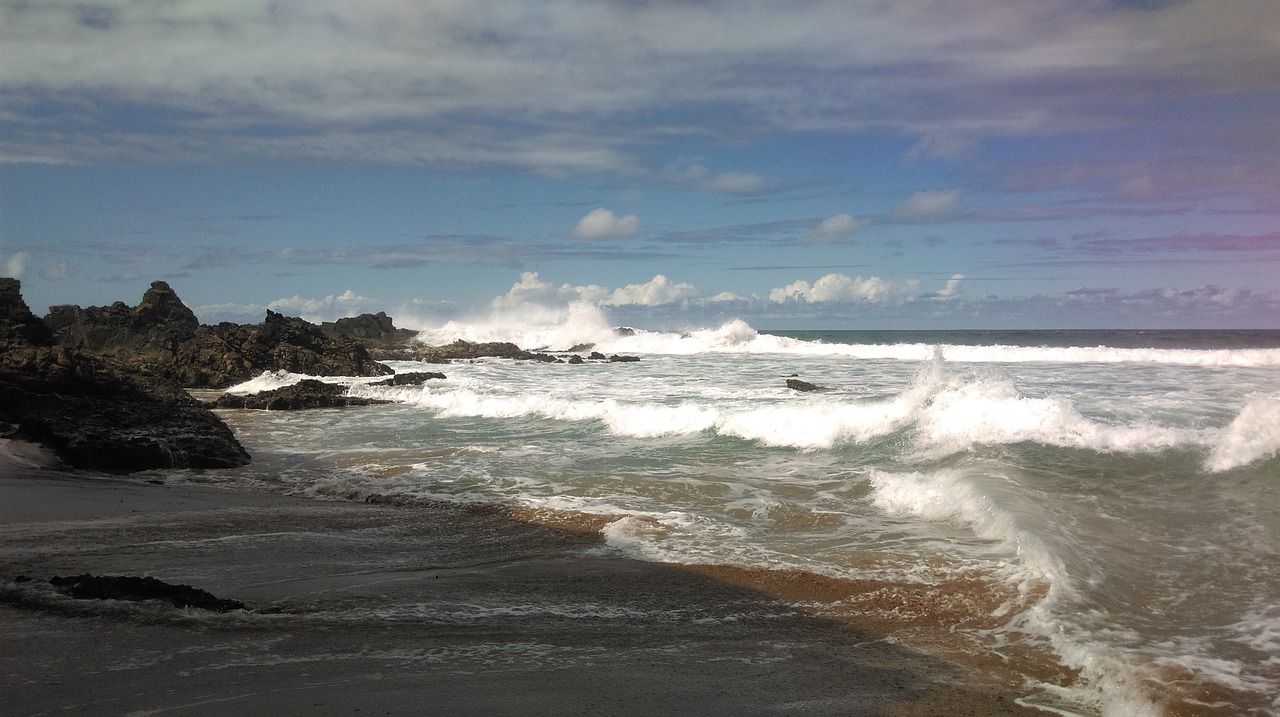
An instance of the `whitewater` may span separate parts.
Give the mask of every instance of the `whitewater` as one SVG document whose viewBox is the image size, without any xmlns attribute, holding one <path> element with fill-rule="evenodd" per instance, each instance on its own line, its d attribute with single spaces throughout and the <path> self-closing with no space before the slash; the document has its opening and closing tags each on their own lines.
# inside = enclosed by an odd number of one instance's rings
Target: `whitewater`
<svg viewBox="0 0 1280 717">
<path fill-rule="evenodd" d="M 530 324 L 468 322 L 429 328 L 419 338 L 427 344 L 502 340 L 568 357 L 592 350 L 638 356 L 635 363 L 550 364 L 489 359 L 441 365 L 390 361 L 397 372 L 443 371 L 448 377 L 409 387 L 373 386 L 374 379 L 324 378 L 349 385 L 352 394 L 390 402 L 356 410 L 221 413 L 256 458 L 248 468 L 192 478 L 336 500 L 397 499 L 492 503 L 596 526 L 611 552 L 643 560 L 801 571 L 870 586 L 857 598 L 806 605 L 817 613 L 877 612 L 904 645 L 1018 676 L 1024 706 L 1067 715 L 1280 714 L 1280 374 L 1280 332 L 795 332 L 758 330 L 741 321 L 677 332 L 612 327 L 599 313 L 580 308 L 557 320 Z M 230 389 L 247 393 L 286 385 L 305 377 L 277 372 Z M 787 388 L 790 376 L 818 386 L 812 393 Z"/>
</svg>

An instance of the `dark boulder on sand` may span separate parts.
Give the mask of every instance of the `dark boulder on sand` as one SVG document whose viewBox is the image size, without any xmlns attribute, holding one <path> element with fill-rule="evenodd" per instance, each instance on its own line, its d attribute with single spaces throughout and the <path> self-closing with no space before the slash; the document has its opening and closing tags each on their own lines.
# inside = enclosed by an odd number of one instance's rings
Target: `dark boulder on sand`
<svg viewBox="0 0 1280 717">
<path fill-rule="evenodd" d="M 138 602 L 152 600 L 166 602 L 178 608 L 192 607 L 222 613 L 245 608 L 245 603 L 238 601 L 218 598 L 206 591 L 187 585 L 174 585 L 152 577 L 114 576 L 97 576 L 85 573 L 77 576 L 61 577 L 55 576 L 48 581 L 57 591 L 77 599 L 100 599 L 123 600 Z"/>
<path fill-rule="evenodd" d="M 118 472 L 177 467 L 208 468 L 232 467 L 247 464 L 251 458 L 224 423 L 172 381 L 156 376 L 134 375 L 113 362 L 52 342 L 53 334 L 32 328 L 35 319 L 22 299 L 17 280 L 1 279 L 0 292 L 0 422 L 10 424 L 9 438 L 37 443 L 46 446 L 71 467 Z"/>
</svg>

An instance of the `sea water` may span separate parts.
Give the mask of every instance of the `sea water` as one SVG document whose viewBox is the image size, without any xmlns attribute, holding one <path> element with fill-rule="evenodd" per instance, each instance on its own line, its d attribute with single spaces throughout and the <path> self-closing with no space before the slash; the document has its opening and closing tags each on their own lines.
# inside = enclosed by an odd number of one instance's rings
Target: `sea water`
<svg viewBox="0 0 1280 717">
<path fill-rule="evenodd" d="M 324 379 L 349 384 L 353 394 L 392 402 L 360 409 L 301 412 L 223 412 L 256 460 L 219 478 L 279 491 L 343 500 L 383 497 L 504 504 L 534 514 L 589 517 L 611 551 L 643 560 L 801 571 L 861 585 L 858 596 L 808 605 L 819 614 L 849 613 L 885 626 L 892 639 L 972 665 L 1016 674 L 1022 703 L 1057 715 L 1280 714 L 1280 332 L 761 332 L 738 320 L 713 329 L 672 332 L 614 329 L 586 310 L 567 321 L 538 326 L 450 325 L 423 332 L 423 341 L 512 340 L 527 348 L 561 352 L 588 342 L 599 352 L 637 355 L 639 362 L 556 364 L 490 359 L 439 365 L 392 361 L 396 371 L 443 370 L 448 377 L 412 387 L 371 386 L 371 379 Z M 246 393 L 285 385 L 303 377 L 270 373 L 231 390 Z M 785 386 L 792 375 L 821 388 L 801 393 Z"/>
</svg>

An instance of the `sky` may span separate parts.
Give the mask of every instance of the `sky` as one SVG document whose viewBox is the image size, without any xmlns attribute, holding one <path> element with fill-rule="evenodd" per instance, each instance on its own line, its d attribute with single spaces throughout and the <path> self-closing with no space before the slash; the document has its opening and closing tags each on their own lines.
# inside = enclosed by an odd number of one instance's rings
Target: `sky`
<svg viewBox="0 0 1280 717">
<path fill-rule="evenodd" d="M 258 322 L 268 309 L 317 321 L 384 310 L 402 327 L 591 304 L 619 324 L 661 329 L 711 326 L 740 318 L 759 329 L 1280 328 L 1280 2 L 1273 0 L 174 0 L 0 0 L 0 274 L 21 278 L 24 297 L 38 315 L 57 304 L 135 304 L 153 280 L 166 280 L 204 322 Z"/>
</svg>

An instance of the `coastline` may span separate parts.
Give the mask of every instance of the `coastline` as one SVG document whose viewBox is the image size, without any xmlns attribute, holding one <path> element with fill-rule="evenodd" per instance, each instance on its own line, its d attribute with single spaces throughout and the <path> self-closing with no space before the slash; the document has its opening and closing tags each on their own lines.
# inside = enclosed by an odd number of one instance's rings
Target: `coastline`
<svg viewBox="0 0 1280 717">
<path fill-rule="evenodd" d="M 110 714 L 350 714 L 662 714 L 961 715 L 1042 714 L 1016 703 L 1018 685 L 1001 683 L 989 673 L 920 653 L 850 616 L 832 620 L 755 588 L 751 576 L 632 560 L 605 550 L 598 534 L 516 520 L 506 511 L 473 506 L 342 503 L 183 484 L 154 485 L 144 481 L 6 468 L 0 474 L 0 622 L 12 648 L 0 660 L 0 684 L 15 715 L 70 711 Z M 153 576 L 247 603 L 249 610 L 221 614 L 142 603 L 72 600 L 46 586 L 50 576 L 84 574 Z"/>
</svg>

